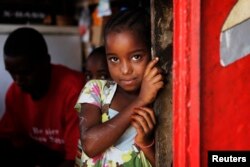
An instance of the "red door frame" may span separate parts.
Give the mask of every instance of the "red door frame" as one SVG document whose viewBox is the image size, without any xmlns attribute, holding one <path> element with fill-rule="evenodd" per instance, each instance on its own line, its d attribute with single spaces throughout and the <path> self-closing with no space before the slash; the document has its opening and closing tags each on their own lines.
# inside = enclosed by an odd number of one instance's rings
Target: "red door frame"
<svg viewBox="0 0 250 167">
<path fill-rule="evenodd" d="M 174 34 L 173 41 L 174 47 L 173 70 L 173 140 L 173 163 L 174 167 L 199 167 L 200 165 L 200 117 L 200 0 L 174 0 L 173 3 L 174 25 Z"/>
</svg>

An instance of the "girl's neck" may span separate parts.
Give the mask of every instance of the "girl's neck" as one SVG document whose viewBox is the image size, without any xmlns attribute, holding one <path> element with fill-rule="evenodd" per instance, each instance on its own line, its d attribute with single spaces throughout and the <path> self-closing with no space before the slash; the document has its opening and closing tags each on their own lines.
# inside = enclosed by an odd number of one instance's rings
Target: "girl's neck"
<svg viewBox="0 0 250 167">
<path fill-rule="evenodd" d="M 115 95 L 114 96 L 112 102 L 111 100 L 110 108 L 111 108 L 119 112 L 122 112 L 124 108 L 125 108 L 134 101 L 137 97 L 139 93 L 139 91 L 129 92 L 123 90 L 125 89 L 122 89 L 118 84 Z"/>
<path fill-rule="evenodd" d="M 126 91 L 123 89 L 118 85 L 117 90 L 117 92 L 126 98 L 136 98 L 139 94 L 140 89 L 139 91 L 139 89 L 135 91 Z"/>
</svg>

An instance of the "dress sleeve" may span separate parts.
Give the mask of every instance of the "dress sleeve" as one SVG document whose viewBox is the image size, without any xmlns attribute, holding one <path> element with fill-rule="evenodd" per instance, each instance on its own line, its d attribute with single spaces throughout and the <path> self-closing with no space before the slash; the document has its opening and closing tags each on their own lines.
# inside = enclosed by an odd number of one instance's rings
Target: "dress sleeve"
<svg viewBox="0 0 250 167">
<path fill-rule="evenodd" d="M 79 112 L 81 109 L 81 104 L 86 103 L 92 104 L 100 108 L 101 108 L 103 101 L 103 88 L 105 84 L 105 81 L 103 80 L 90 80 L 90 81 L 86 83 L 86 84 L 82 90 L 77 102 L 75 106 L 75 109 Z"/>
</svg>

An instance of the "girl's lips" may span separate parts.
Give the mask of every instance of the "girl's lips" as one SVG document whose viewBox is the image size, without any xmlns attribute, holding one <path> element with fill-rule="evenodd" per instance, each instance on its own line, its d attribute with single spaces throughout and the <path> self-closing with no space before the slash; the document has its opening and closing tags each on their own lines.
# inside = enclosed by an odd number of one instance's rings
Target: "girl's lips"
<svg viewBox="0 0 250 167">
<path fill-rule="evenodd" d="M 130 85 L 134 83 L 135 79 L 121 79 L 120 81 L 125 85 Z"/>
</svg>

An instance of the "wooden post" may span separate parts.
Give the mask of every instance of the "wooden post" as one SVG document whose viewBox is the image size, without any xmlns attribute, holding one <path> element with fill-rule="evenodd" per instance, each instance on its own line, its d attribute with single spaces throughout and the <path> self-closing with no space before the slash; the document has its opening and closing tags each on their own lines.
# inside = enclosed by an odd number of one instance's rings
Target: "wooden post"
<svg viewBox="0 0 250 167">
<path fill-rule="evenodd" d="M 152 52 L 153 56 L 158 56 L 160 59 L 159 65 L 164 71 L 166 73 L 165 78 L 166 83 L 164 88 L 160 91 L 154 105 L 154 109 L 157 115 L 158 125 L 156 129 L 156 167 L 171 167 L 172 159 L 172 68 L 171 70 L 172 64 L 172 33 L 173 35 L 172 28 L 172 1 L 166 0 L 151 0 L 151 13 L 152 35 Z"/>
</svg>

